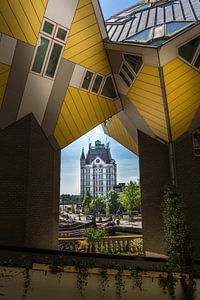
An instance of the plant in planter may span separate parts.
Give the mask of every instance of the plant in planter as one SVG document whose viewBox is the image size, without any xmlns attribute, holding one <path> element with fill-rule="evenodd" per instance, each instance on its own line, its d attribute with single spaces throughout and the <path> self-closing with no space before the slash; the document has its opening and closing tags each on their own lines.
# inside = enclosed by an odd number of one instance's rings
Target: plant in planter
<svg viewBox="0 0 200 300">
<path fill-rule="evenodd" d="M 184 207 L 184 203 L 182 195 L 178 193 L 175 186 L 171 185 L 166 188 L 164 195 L 164 200 L 162 204 L 163 212 L 163 218 L 164 232 L 166 253 L 168 258 L 168 277 L 160 280 L 160 284 L 167 288 L 172 299 L 175 299 L 175 282 L 173 276 L 173 271 L 177 271 L 182 273 L 187 272 L 190 277 L 188 282 L 183 275 L 181 282 L 183 289 L 185 299 L 195 300 L 195 282 L 192 277 L 192 246 L 188 228 L 185 221 Z M 194 295 L 190 298 L 187 297 L 187 294 Z"/>
<path fill-rule="evenodd" d="M 87 242 L 90 246 L 90 251 L 95 252 L 96 252 L 96 244 L 100 244 L 102 241 L 104 237 L 106 237 L 107 234 L 105 230 L 101 229 L 99 229 L 96 227 L 95 227 L 90 230 L 85 231 L 84 236 Z"/>
</svg>

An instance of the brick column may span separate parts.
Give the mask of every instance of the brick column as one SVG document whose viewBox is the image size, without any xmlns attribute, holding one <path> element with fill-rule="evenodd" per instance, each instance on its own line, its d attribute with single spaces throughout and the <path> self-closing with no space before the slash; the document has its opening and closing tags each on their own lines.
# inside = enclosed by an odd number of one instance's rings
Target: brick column
<svg viewBox="0 0 200 300">
<path fill-rule="evenodd" d="M 32 114 L 31 114 L 12 125 L 0 131 L 0 208 L 0 245 L 12 245 L 39 248 L 57 249 L 58 244 L 57 240 L 58 234 L 59 187 L 60 167 L 60 151 L 55 151 L 43 132 Z"/>
<path fill-rule="evenodd" d="M 157 141 L 143 133 L 138 130 L 139 151 L 140 173 L 140 179 L 142 199 L 142 214 L 144 245 L 144 250 L 161 254 L 164 254 L 164 238 L 162 224 L 162 218 L 161 203 L 163 199 L 164 189 L 166 185 L 170 183 L 170 174 L 169 157 L 168 146 Z"/>
</svg>

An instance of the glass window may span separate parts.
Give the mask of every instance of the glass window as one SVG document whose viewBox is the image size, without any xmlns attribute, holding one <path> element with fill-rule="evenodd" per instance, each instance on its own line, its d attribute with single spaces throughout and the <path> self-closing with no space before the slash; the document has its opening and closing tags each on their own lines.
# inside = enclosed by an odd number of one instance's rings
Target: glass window
<svg viewBox="0 0 200 300">
<path fill-rule="evenodd" d="M 167 23 L 166 26 L 166 35 L 171 35 L 179 31 L 185 27 L 189 26 L 192 23 L 188 22 L 169 22 L 171 23 Z"/>
<path fill-rule="evenodd" d="M 132 81 L 133 81 L 135 77 L 134 76 L 125 64 L 123 64 L 122 68 L 126 73 Z"/>
<path fill-rule="evenodd" d="M 124 57 L 127 62 L 129 65 L 133 70 L 136 74 L 137 74 L 139 70 L 142 65 L 143 61 L 142 63 L 142 57 L 138 56 L 136 56 L 128 54 L 124 54 Z"/>
<path fill-rule="evenodd" d="M 82 84 L 82 88 L 88 90 L 93 76 L 93 73 L 87 70 Z"/>
<path fill-rule="evenodd" d="M 111 76 L 109 76 L 107 77 L 105 82 L 101 93 L 102 95 L 107 97 L 109 98 L 113 98 L 113 99 L 117 97 L 117 95 L 114 85 L 113 80 Z"/>
<path fill-rule="evenodd" d="M 195 62 L 194 66 L 199 69 L 200 69 L 200 54 L 199 54 Z"/>
<path fill-rule="evenodd" d="M 98 94 L 100 88 L 103 78 L 103 76 L 98 75 L 97 74 L 92 88 L 92 92 Z"/>
<path fill-rule="evenodd" d="M 51 35 L 53 31 L 54 26 L 55 25 L 49 22 L 45 21 L 43 27 L 43 29 L 42 30 L 47 33 Z"/>
<path fill-rule="evenodd" d="M 129 88 L 131 86 L 131 84 L 122 72 L 119 73 L 120 76 Z"/>
<path fill-rule="evenodd" d="M 178 51 L 179 55 L 186 60 L 186 61 L 191 62 L 198 47 L 200 43 L 200 37 L 198 37 L 194 39 L 188 43 L 179 48 Z"/>
<path fill-rule="evenodd" d="M 61 40 L 64 41 L 65 41 L 66 35 L 67 35 L 67 31 L 61 28 L 59 28 L 57 32 L 57 33 L 56 37 Z"/>
<path fill-rule="evenodd" d="M 139 33 L 138 33 L 131 37 L 126 40 L 130 41 L 135 41 L 146 42 L 150 40 L 152 38 L 151 35 L 152 30 L 151 29 L 147 29 L 143 31 Z"/>
<path fill-rule="evenodd" d="M 47 69 L 45 75 L 53 78 L 55 73 L 56 69 L 60 56 L 63 46 L 60 45 L 56 43 L 55 42 L 50 56 L 50 57 Z"/>
<path fill-rule="evenodd" d="M 40 37 L 40 44 L 37 48 L 37 49 L 33 65 L 32 67 L 32 71 L 39 73 L 41 73 L 42 68 L 46 54 L 48 47 L 50 41 L 47 39 L 43 37 Z"/>
</svg>

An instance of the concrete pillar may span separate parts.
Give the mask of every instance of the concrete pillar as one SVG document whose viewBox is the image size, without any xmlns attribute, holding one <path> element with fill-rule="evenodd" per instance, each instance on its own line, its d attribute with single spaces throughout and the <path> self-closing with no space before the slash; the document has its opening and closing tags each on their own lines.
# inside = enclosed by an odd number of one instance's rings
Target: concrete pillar
<svg viewBox="0 0 200 300">
<path fill-rule="evenodd" d="M 57 249 L 58 245 L 57 236 L 58 238 L 58 221 L 59 199 L 60 157 L 60 151 L 54 150 L 32 114 L 31 114 L 12 125 L 0 131 L 0 221 L 0 245 L 12 245 L 38 248 Z"/>
</svg>

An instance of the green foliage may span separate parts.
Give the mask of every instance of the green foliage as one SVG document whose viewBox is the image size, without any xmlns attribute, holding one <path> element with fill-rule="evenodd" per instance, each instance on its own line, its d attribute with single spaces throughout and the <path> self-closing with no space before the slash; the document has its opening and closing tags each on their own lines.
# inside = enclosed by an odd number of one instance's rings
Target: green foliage
<svg viewBox="0 0 200 300">
<path fill-rule="evenodd" d="M 176 280 L 173 273 L 172 272 L 168 272 L 167 277 L 164 277 L 160 276 L 159 281 L 159 287 L 163 289 L 164 293 L 165 293 L 169 292 L 168 293 L 170 296 L 172 300 L 175 300 L 176 298 L 175 292 L 176 286 Z"/>
<path fill-rule="evenodd" d="M 176 190 L 175 186 L 168 186 L 164 194 L 164 200 L 162 205 L 163 211 L 163 218 L 165 241 L 166 253 L 168 257 L 169 266 L 172 270 L 174 269 L 177 271 L 185 271 L 189 270 L 192 263 L 192 251 L 191 242 L 189 234 L 188 229 L 185 223 L 184 208 L 183 197 Z"/>
<path fill-rule="evenodd" d="M 135 208 L 140 208 L 141 204 L 141 199 L 140 190 L 139 186 L 131 181 L 130 182 L 127 186 L 125 186 L 123 190 L 119 196 L 119 201 L 127 212 L 128 212 L 129 216 L 131 215 L 131 211 Z"/>
<path fill-rule="evenodd" d="M 90 230 L 85 231 L 83 235 L 85 238 L 88 244 L 90 244 L 92 246 L 91 249 L 94 253 L 96 249 L 95 250 L 95 245 L 96 243 L 100 243 L 103 239 L 103 238 L 107 236 L 107 235 L 106 231 L 102 229 L 97 229 L 99 228 L 95 227 Z"/>
<path fill-rule="evenodd" d="M 112 214 L 116 214 L 117 210 L 118 210 L 120 205 L 118 201 L 118 195 L 116 191 L 114 190 L 110 190 L 108 194 L 108 197 L 106 203 L 106 214 L 108 215 Z"/>
<path fill-rule="evenodd" d="M 122 276 L 123 274 L 124 268 L 122 266 L 118 266 L 118 264 L 116 267 L 118 271 L 116 275 L 115 274 L 115 279 L 116 293 L 118 298 L 121 299 L 122 295 L 122 292 L 126 291 L 125 290 L 125 281 L 124 281 Z"/>
<path fill-rule="evenodd" d="M 105 207 L 105 202 L 103 196 L 100 194 L 98 194 L 95 200 L 96 200 L 96 210 L 97 210 L 100 215 Z M 94 199 L 92 202 L 92 206 L 93 208 L 93 203 Z"/>
<path fill-rule="evenodd" d="M 78 262 L 76 266 L 77 274 L 77 278 L 76 285 L 79 291 L 81 299 L 85 300 L 87 299 L 85 295 L 85 290 L 88 284 L 88 275 L 89 277 L 88 269 L 86 265 L 82 265 L 79 263 Z"/>
<path fill-rule="evenodd" d="M 92 203 L 92 198 L 91 194 L 87 191 L 86 195 L 83 200 L 82 205 L 83 212 L 86 214 L 89 213 Z"/>
</svg>

